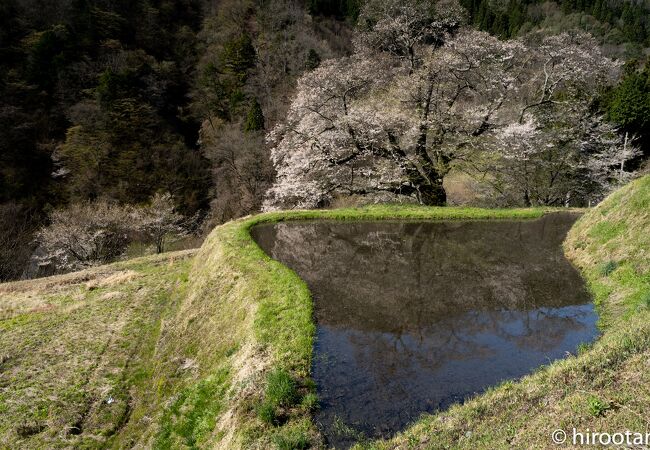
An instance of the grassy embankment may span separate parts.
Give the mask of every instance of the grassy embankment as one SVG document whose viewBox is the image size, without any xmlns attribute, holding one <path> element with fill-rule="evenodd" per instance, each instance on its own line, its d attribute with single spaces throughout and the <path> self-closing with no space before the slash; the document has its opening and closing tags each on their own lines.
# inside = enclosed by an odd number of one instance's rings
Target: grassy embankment
<svg viewBox="0 0 650 450">
<path fill-rule="evenodd" d="M 224 448 L 253 445 L 287 447 L 320 442 L 309 415 L 316 402 L 309 376 L 313 330 L 310 295 L 304 283 L 290 270 L 267 257 L 251 239 L 247 230 L 257 223 L 292 219 L 473 218 L 529 218 L 541 216 L 542 210 L 492 210 L 387 206 L 370 208 L 264 214 L 230 223 L 215 229 L 198 253 L 189 251 L 131 260 L 67 275 L 0 285 L 0 448 L 122 447 L 185 448 L 220 446 Z"/>
<path fill-rule="evenodd" d="M 316 403 L 309 375 L 314 330 L 310 294 L 304 283 L 290 270 L 267 257 L 251 240 L 248 230 L 257 223 L 298 219 L 474 219 L 539 217 L 544 210 L 494 210 L 382 206 L 372 208 L 263 214 L 217 227 L 191 261 L 187 253 L 135 260 L 66 276 L 0 286 L 0 446 L 29 448 L 66 446 L 111 447 L 198 448 L 293 448 L 321 443 L 309 413 Z M 579 355 L 554 364 L 518 382 L 507 383 L 449 411 L 426 417 L 391 441 L 363 443 L 367 447 L 547 447 L 552 429 L 573 426 L 607 430 L 626 429 L 644 431 L 648 425 L 644 411 L 649 399 L 648 350 L 650 346 L 648 237 L 642 233 L 650 228 L 650 177 L 623 189 L 579 221 L 567 241 L 567 253 L 584 272 L 592 286 L 606 327 L 603 338 Z"/>
</svg>

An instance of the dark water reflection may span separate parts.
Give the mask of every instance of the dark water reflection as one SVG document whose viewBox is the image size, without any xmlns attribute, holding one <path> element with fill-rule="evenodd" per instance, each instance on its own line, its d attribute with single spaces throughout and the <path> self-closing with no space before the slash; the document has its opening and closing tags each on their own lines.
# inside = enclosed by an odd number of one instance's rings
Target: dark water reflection
<svg viewBox="0 0 650 450">
<path fill-rule="evenodd" d="M 579 343 L 592 341 L 597 335 L 595 312 L 581 277 L 564 257 L 560 245 L 577 216 L 570 214 L 554 214 L 535 221 L 431 222 L 297 222 L 255 227 L 253 237 L 267 253 L 296 271 L 308 284 L 314 297 L 317 328 L 313 372 L 322 406 L 317 418 L 331 446 L 348 447 L 362 431 L 367 437 L 387 437 L 417 419 L 420 414 L 444 408 L 501 381 L 522 376 L 534 368 L 574 351 Z"/>
</svg>

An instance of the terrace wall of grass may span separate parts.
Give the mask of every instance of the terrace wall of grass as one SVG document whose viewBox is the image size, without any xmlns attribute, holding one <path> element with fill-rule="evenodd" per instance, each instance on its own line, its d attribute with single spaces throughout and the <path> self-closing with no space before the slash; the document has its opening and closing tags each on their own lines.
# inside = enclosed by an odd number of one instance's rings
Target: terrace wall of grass
<svg viewBox="0 0 650 450">
<path fill-rule="evenodd" d="M 310 371 L 315 327 L 312 320 L 312 303 L 308 287 L 294 272 L 268 257 L 253 241 L 248 230 L 258 224 L 292 220 L 326 219 L 331 220 L 470 220 L 535 219 L 549 209 L 498 210 L 404 206 L 378 206 L 356 209 L 267 213 L 242 219 L 215 228 L 197 255 L 191 275 L 189 293 L 178 314 L 178 344 L 190 350 L 201 364 L 203 377 L 226 373 L 219 417 L 213 430 L 201 443 L 222 448 L 304 448 L 324 445 L 310 416 L 317 403 Z M 648 430 L 647 407 L 650 401 L 650 246 L 650 177 L 645 177 L 620 190 L 581 218 L 572 229 L 565 244 L 566 254 L 584 274 L 594 295 L 604 334 L 595 344 L 515 382 L 507 382 L 444 412 L 425 416 L 389 441 L 359 442 L 359 448 L 539 448 L 552 447 L 551 434 L 555 429 L 586 429 L 606 431 Z"/>
<path fill-rule="evenodd" d="M 548 210 L 539 208 L 500 210 L 468 208 L 439 208 L 393 205 L 348 209 L 265 213 L 228 223 L 216 228 L 210 235 L 197 255 L 191 272 L 189 293 L 178 314 L 177 341 L 179 346 L 190 350 L 190 356 L 200 362 L 205 378 L 213 372 L 228 372 L 227 391 L 222 402 L 225 406 L 210 441 L 221 448 L 297 448 L 323 445 L 311 418 L 311 414 L 317 403 L 310 371 L 315 326 L 312 319 L 312 299 L 306 284 L 291 270 L 267 256 L 251 238 L 249 231 L 254 225 L 284 221 L 323 219 L 334 220 L 469 220 L 532 219 L 540 217 Z"/>
</svg>

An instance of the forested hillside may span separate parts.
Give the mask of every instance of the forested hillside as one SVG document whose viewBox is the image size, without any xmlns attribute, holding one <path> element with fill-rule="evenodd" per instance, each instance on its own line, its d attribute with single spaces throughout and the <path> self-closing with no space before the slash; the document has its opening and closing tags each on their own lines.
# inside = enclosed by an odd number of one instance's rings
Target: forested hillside
<svg viewBox="0 0 650 450">
<path fill-rule="evenodd" d="M 34 231 L 51 220 L 51 211 L 91 201 L 121 205 L 146 205 L 155 194 L 170 194 L 177 212 L 214 223 L 257 210 L 273 174 L 264 141 L 264 129 L 282 116 L 296 76 L 325 59 L 347 52 L 349 45 L 345 15 L 355 7 L 346 3 L 278 1 L 270 2 L 240 1 L 166 0 L 111 1 L 97 0 L 4 0 L 0 6 L 0 225 L 5 229 L 0 254 L 0 280 L 20 277 L 33 251 L 44 243 L 34 239 Z M 107 216 L 91 218 L 83 212 L 107 208 L 76 208 L 84 223 L 112 223 L 108 234 L 129 234 L 129 241 L 137 240 L 138 231 Z M 81 245 L 94 248 L 107 246 L 95 240 Z M 313 19 L 308 9 L 322 18 Z"/>
<path fill-rule="evenodd" d="M 467 9 L 469 21 L 475 27 L 505 39 L 520 36 L 535 30 L 553 33 L 576 29 L 584 30 L 596 38 L 606 54 L 627 62 L 621 83 L 613 89 L 603 93 L 599 105 L 606 113 L 608 118 L 625 132 L 635 136 L 637 145 L 642 149 L 647 157 L 650 153 L 650 131 L 648 119 L 650 115 L 650 73 L 647 67 L 647 59 L 650 52 L 650 4 L 645 2 L 618 0 L 611 1 L 595 0 L 559 0 L 555 1 L 523 0 L 494 1 L 490 0 L 462 0 L 461 4 Z"/>
<path fill-rule="evenodd" d="M 121 202 L 141 202 L 158 189 L 173 191 L 184 211 L 194 211 L 206 206 L 207 177 L 204 165 L 196 149 L 197 122 L 189 113 L 189 93 L 197 57 L 197 35 L 203 19 L 202 5 L 199 0 L 153 2 L 145 1 L 63 1 L 51 2 L 10 0 L 3 2 L 1 48 L 2 132 L 1 141 L 2 175 L 0 197 L 2 201 L 22 201 L 38 207 L 107 196 Z"/>
<path fill-rule="evenodd" d="M 209 172 L 196 144 L 198 125 L 189 108 L 194 69 L 198 57 L 197 36 L 203 20 L 203 6 L 199 0 L 173 1 L 42 1 L 8 0 L 2 2 L 0 33 L 0 195 L 3 228 L 9 230 L 3 239 L 8 243 L 20 241 L 18 248 L 4 246 L 0 263 L 0 278 L 17 277 L 32 248 L 31 232 L 45 221 L 47 212 L 66 204 L 103 198 L 120 203 L 146 202 L 157 191 L 172 192 L 180 211 L 191 214 L 208 205 Z"/>
<path fill-rule="evenodd" d="M 359 139 L 328 133 L 334 139 L 321 148 L 330 153 L 287 168 L 285 154 L 296 155 L 307 148 L 296 144 L 279 151 L 285 131 L 308 117 L 296 109 L 301 93 L 327 88 L 322 82 L 372 81 L 374 89 L 351 93 L 357 113 L 367 117 L 370 97 L 399 100 L 397 85 L 424 76 L 429 56 L 450 76 L 463 68 L 449 61 L 470 29 L 487 31 L 501 40 L 484 40 L 496 54 L 473 55 L 486 61 L 498 53 L 528 60 L 525 52 L 535 53 L 538 64 L 544 53 L 540 40 L 567 31 L 582 30 L 593 34 L 595 41 L 574 48 L 628 62 L 610 73 L 593 85 L 575 79 L 572 111 L 556 109 L 534 117 L 535 139 L 527 139 L 533 148 L 562 141 L 564 148 L 599 129 L 600 151 L 592 146 L 588 153 L 601 155 L 599 181 L 612 181 L 611 172 L 622 163 L 603 156 L 604 143 L 626 146 L 625 172 L 644 167 L 636 148 L 649 154 L 650 73 L 645 61 L 650 37 L 647 5 L 638 2 L 588 0 L 559 2 L 463 0 L 460 7 L 452 1 L 411 0 L 407 2 L 367 0 L 5 0 L 0 3 L 0 226 L 6 231 L 0 239 L 0 281 L 92 265 L 126 255 L 166 250 L 165 236 L 180 242 L 224 221 L 282 203 L 276 200 L 283 187 L 277 173 L 303 173 L 306 167 L 320 169 L 319 189 L 334 189 L 325 196 L 305 202 L 309 189 L 296 185 L 299 195 L 281 206 L 328 206 L 334 201 L 361 202 L 395 198 L 373 197 L 372 191 L 394 194 L 395 186 L 408 201 L 445 201 L 442 192 L 416 196 L 416 168 L 423 168 L 441 184 L 447 172 L 460 173 L 456 161 L 471 163 L 466 202 L 483 205 L 586 203 L 599 198 L 594 188 L 567 196 L 567 189 L 534 191 L 520 186 L 543 173 L 522 171 L 494 153 L 498 147 L 525 136 L 525 126 L 497 136 L 491 112 L 481 127 L 469 131 L 473 119 L 465 116 L 465 132 L 476 133 L 471 140 L 459 141 L 461 116 L 446 116 L 447 123 L 427 128 L 429 137 L 416 165 L 402 167 L 398 182 L 387 186 L 366 162 L 348 162 L 333 176 L 317 164 L 331 163 L 330 146 L 340 152 L 352 142 L 365 145 Z M 585 182 L 596 161 L 578 152 L 570 185 Z M 462 99 L 478 108 L 508 109 L 508 102 L 499 103 L 497 90 L 486 96 Z M 372 106 L 384 115 L 399 112 L 400 127 L 416 119 L 406 117 L 424 104 L 399 111 L 387 102 Z M 561 87 L 545 93 L 544 104 L 559 105 L 570 90 Z M 62 238 L 71 223 L 85 236 L 74 243 Z M 374 123 L 399 138 L 394 117 Z M 516 76 L 510 69 L 491 64 L 491 77 Z M 527 96 L 535 94 L 534 67 L 528 66 Z M 555 141 L 549 141 L 554 117 L 565 117 L 562 127 L 555 127 Z M 479 146 L 483 157 L 467 161 L 468 148 Z M 371 61 L 384 67 L 351 64 L 368 56 L 372 51 Z M 525 177 L 515 180 L 502 175 L 515 169 Z M 356 121 L 341 130 L 365 130 Z M 489 143 L 475 139 L 479 135 L 493 138 Z M 412 17 L 409 8 L 426 12 Z M 573 34 L 572 45 L 584 38 Z M 503 191 L 495 201 L 494 188 Z M 595 74 L 584 72 L 583 81 Z"/>
<path fill-rule="evenodd" d="M 464 0 L 460 3 L 468 10 L 470 23 L 481 29 L 504 38 L 511 38 L 535 28 L 543 28 L 558 31 L 577 27 L 589 32 L 599 39 L 601 43 L 610 46 L 620 46 L 619 53 L 632 57 L 642 56 L 644 48 L 650 47 L 650 19 L 648 15 L 648 5 L 643 2 L 616 0 L 612 1 L 594 0 L 560 0 L 553 2 L 534 0 L 510 0 L 506 1 L 476 0 Z"/>
<path fill-rule="evenodd" d="M 212 169 L 211 211 L 213 220 L 218 223 L 259 210 L 266 191 L 275 178 L 269 155 L 269 147 L 265 141 L 265 133 L 284 119 L 297 77 L 306 71 L 315 69 L 321 61 L 347 54 L 350 50 L 350 23 L 345 19 L 349 8 L 353 11 L 352 3 L 314 1 L 308 4 L 296 1 L 285 0 L 263 2 L 241 1 L 223 1 L 207 15 L 200 37 L 201 57 L 197 67 L 196 90 L 192 93 L 194 110 L 202 122 L 200 130 L 200 146 Z"/>
</svg>

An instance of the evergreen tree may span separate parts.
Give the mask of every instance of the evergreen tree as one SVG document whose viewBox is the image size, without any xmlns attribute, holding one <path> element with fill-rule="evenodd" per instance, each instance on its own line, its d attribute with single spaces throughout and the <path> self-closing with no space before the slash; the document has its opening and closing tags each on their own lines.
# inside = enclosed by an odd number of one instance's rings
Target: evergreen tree
<svg viewBox="0 0 650 450">
<path fill-rule="evenodd" d="M 255 65 L 255 61 L 256 53 L 252 43 L 251 37 L 247 33 L 243 33 L 241 36 L 234 40 L 227 43 L 224 47 L 224 51 L 222 56 L 224 67 L 233 73 L 244 82 L 247 76 L 247 71 Z"/>
<path fill-rule="evenodd" d="M 259 103 L 257 99 L 253 99 L 253 100 L 249 109 L 244 126 L 244 131 L 248 132 L 255 131 L 263 130 L 265 128 L 264 121 L 264 117 L 263 112 Z"/>
<path fill-rule="evenodd" d="M 321 57 L 320 56 L 314 49 L 310 49 L 309 53 L 308 54 L 306 63 L 306 67 L 308 70 L 312 70 L 316 68 L 320 65 L 321 61 Z"/>
<path fill-rule="evenodd" d="M 342 18 L 347 17 L 354 20 L 358 17 L 361 5 L 363 0 L 308 0 L 308 9 L 311 14 L 316 15 L 333 16 Z"/>
<path fill-rule="evenodd" d="M 637 143 L 641 148 L 646 156 L 650 155 L 650 67 L 646 64 L 645 69 L 641 71 L 637 70 L 628 70 L 626 75 L 617 87 L 610 93 L 609 102 L 606 108 L 609 119 L 621 126 L 623 130 L 637 137 Z"/>
</svg>

